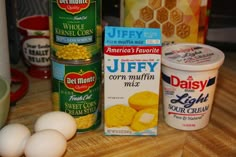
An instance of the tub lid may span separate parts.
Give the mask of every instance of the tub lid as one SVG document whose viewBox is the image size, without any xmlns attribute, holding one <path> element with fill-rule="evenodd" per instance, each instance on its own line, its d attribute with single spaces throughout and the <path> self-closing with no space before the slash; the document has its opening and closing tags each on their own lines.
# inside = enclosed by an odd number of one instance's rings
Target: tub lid
<svg viewBox="0 0 236 157">
<path fill-rule="evenodd" d="M 225 57 L 223 52 L 216 48 L 208 45 L 203 44 L 185 43 L 178 43 L 180 44 L 176 44 L 168 46 L 163 47 L 162 54 L 162 64 L 171 68 L 178 69 L 178 70 L 197 71 L 201 71 L 219 68 L 223 63 Z"/>
</svg>

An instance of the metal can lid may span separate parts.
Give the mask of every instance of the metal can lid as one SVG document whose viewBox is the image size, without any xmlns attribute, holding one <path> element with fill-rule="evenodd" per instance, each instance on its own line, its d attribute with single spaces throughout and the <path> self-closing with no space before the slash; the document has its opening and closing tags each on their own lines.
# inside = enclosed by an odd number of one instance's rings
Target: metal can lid
<svg viewBox="0 0 236 157">
<path fill-rule="evenodd" d="M 168 46 L 163 47 L 162 54 L 162 65 L 164 65 L 168 67 L 180 70 L 191 71 L 203 71 L 207 70 L 216 69 L 220 67 L 223 63 L 225 58 L 224 53 L 220 50 L 214 47 L 207 45 L 203 44 L 187 43 L 178 43 L 180 44 L 176 44 Z"/>
</svg>

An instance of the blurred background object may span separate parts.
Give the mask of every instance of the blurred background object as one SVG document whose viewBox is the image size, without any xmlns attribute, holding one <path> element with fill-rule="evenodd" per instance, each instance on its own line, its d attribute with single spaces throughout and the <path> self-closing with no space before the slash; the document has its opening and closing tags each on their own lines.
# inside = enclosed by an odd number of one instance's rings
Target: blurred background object
<svg viewBox="0 0 236 157">
<path fill-rule="evenodd" d="M 228 0 L 224 2 L 220 0 L 212 0 L 212 4 L 211 9 L 209 23 L 207 39 L 207 43 L 228 51 L 232 51 L 236 50 L 236 37 L 235 39 L 236 33 L 236 11 L 233 0 Z"/>
<path fill-rule="evenodd" d="M 17 28 L 17 21 L 22 18 L 27 16 L 36 15 L 48 15 L 48 7 L 49 3 L 48 0 L 10 0 L 6 1 L 7 18 L 8 28 L 9 46 L 10 60 L 12 64 L 17 64 L 21 58 L 21 52 L 20 35 Z"/>
<path fill-rule="evenodd" d="M 16 64 L 22 59 L 26 63 L 29 68 L 28 72 L 32 76 L 38 78 L 50 78 L 50 63 L 49 59 L 50 49 L 49 43 L 48 16 L 49 12 L 48 11 L 49 4 L 48 0 L 10 0 L 6 1 L 7 15 L 8 31 L 8 35 L 10 59 L 11 64 Z"/>
<path fill-rule="evenodd" d="M 102 3 L 102 12 L 103 20 L 109 25 L 115 26 L 119 26 L 120 24 L 120 0 L 103 0 Z"/>
<path fill-rule="evenodd" d="M 10 64 L 8 44 L 7 24 L 6 14 L 5 1 L 6 0 L 0 0 L 0 76 L 6 80 L 10 85 Z"/>
<path fill-rule="evenodd" d="M 19 50 L 20 44 L 19 39 L 19 35 L 17 31 L 16 22 L 16 0 L 9 0 L 7 1 L 6 2 L 7 19 L 8 29 L 8 33 L 9 47 L 10 59 L 11 63 L 12 63 L 16 64 L 19 60 L 20 56 Z"/>
</svg>

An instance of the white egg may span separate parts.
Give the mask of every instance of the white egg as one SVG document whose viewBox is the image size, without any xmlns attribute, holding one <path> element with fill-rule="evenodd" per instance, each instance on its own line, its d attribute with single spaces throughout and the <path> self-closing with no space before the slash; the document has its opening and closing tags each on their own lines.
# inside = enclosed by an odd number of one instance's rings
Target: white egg
<svg viewBox="0 0 236 157">
<path fill-rule="evenodd" d="M 77 129 L 77 125 L 75 119 L 69 114 L 65 112 L 59 111 L 53 111 L 44 114 L 38 118 L 36 122 L 34 127 L 35 131 L 35 132 L 47 129 L 54 129 L 60 132 L 65 136 L 67 140 L 71 139 L 75 134 Z"/>
<path fill-rule="evenodd" d="M 67 146 L 67 141 L 63 134 L 62 134 L 56 130 L 48 129 L 49 130 L 45 130 L 39 131 L 33 134 L 28 140 L 26 144 L 24 152 L 26 157 L 61 157 L 65 153 Z"/>
<path fill-rule="evenodd" d="M 21 124 L 15 123 L 13 124 L 9 124 L 3 127 L 0 131 L 0 156 L 7 157 L 18 157 L 23 155 L 25 145 L 27 141 L 31 135 L 30 130 L 25 126 Z"/>
</svg>

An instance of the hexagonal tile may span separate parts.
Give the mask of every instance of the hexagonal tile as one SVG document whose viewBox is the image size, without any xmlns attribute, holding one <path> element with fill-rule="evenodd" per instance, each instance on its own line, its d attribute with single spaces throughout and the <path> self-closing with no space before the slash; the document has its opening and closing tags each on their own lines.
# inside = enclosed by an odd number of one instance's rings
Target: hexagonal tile
<svg viewBox="0 0 236 157">
<path fill-rule="evenodd" d="M 168 9 L 170 10 L 174 8 L 175 6 L 176 8 L 177 0 L 165 0 L 165 5 L 164 6 Z"/>
<path fill-rule="evenodd" d="M 173 24 L 177 24 L 183 21 L 183 12 L 177 8 L 173 9 L 170 13 L 170 20 Z"/>
<path fill-rule="evenodd" d="M 163 24 L 162 27 L 162 33 L 167 37 L 172 37 L 170 36 L 174 35 L 175 31 L 175 29 L 174 25 L 170 22 L 167 22 Z"/>
<path fill-rule="evenodd" d="M 160 24 L 158 22 L 154 21 L 153 21 L 147 25 L 149 26 L 147 27 L 152 28 L 160 28 Z"/>
<path fill-rule="evenodd" d="M 145 27 L 145 23 L 141 20 L 139 19 L 135 21 L 133 25 L 135 27 Z"/>
<path fill-rule="evenodd" d="M 162 0 L 149 0 L 148 3 L 151 8 L 155 10 L 156 9 L 160 8 L 162 4 Z"/>
<path fill-rule="evenodd" d="M 147 22 L 148 21 L 152 20 L 153 18 L 153 10 L 149 7 L 147 6 L 143 8 L 140 10 L 140 13 L 139 17 L 143 20 Z"/>
<path fill-rule="evenodd" d="M 168 10 L 163 7 L 161 8 L 158 10 L 157 9 L 156 16 L 156 20 L 160 22 L 161 23 L 163 23 L 168 20 Z"/>
<path fill-rule="evenodd" d="M 189 36 L 190 34 L 190 26 L 184 23 L 180 24 L 179 24 L 176 29 L 177 33 L 176 31 L 177 36 L 179 36 L 179 37 L 184 39 L 185 38 Z"/>
</svg>

